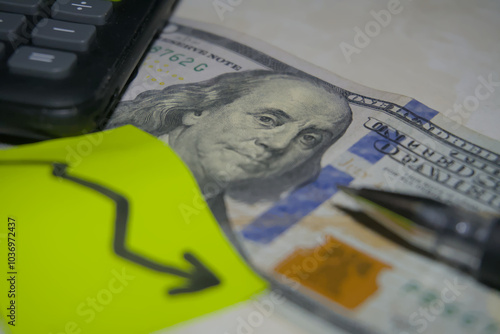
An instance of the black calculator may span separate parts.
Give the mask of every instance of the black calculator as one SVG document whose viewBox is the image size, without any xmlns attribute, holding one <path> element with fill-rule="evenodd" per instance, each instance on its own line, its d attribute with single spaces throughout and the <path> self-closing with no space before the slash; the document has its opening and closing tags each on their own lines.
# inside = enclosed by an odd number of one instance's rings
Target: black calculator
<svg viewBox="0 0 500 334">
<path fill-rule="evenodd" d="M 126 83 L 134 74 L 134 70 L 157 32 L 164 26 L 173 9 L 175 0 L 120 0 L 116 1 L 94 0 L 0 0 L 0 137 L 19 138 L 37 140 L 85 134 L 103 126 L 109 114 L 115 106 Z"/>
</svg>

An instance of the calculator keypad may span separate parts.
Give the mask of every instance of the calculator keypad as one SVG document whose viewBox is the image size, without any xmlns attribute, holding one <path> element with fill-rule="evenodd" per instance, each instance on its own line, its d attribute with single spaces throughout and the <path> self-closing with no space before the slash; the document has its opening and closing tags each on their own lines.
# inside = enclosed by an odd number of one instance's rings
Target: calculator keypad
<svg viewBox="0 0 500 334">
<path fill-rule="evenodd" d="M 62 79 L 69 76 L 79 57 L 78 52 L 89 52 L 99 33 L 99 29 L 95 28 L 106 24 L 113 12 L 113 2 L 104 0 L 0 0 L 0 41 L 4 42 L 0 47 L 0 70 L 7 61 L 7 68 L 11 73 L 35 77 L 54 79 Z"/>
<path fill-rule="evenodd" d="M 0 0 L 0 15 L 17 15 L 19 25 L 7 25 L 0 21 L 5 37 L 0 39 L 0 134 L 39 140 L 47 138 L 81 134 L 103 126 L 109 113 L 113 110 L 122 92 L 148 46 L 171 14 L 177 0 Z M 26 14 L 27 10 L 27 5 L 30 11 L 36 11 L 36 15 Z"/>
</svg>

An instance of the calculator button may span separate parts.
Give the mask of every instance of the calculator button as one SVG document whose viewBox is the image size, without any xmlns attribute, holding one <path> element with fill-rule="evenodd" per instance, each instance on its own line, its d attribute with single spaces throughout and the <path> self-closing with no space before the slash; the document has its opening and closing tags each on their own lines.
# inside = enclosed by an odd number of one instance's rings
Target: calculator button
<svg viewBox="0 0 500 334">
<path fill-rule="evenodd" d="M 37 14 L 42 3 L 42 0 L 0 0 L 0 10 L 2 10 L 19 13 L 24 14 L 33 15 Z"/>
<path fill-rule="evenodd" d="M 54 79 L 61 79 L 67 77 L 76 63 L 77 59 L 76 55 L 72 53 L 45 49 L 27 46 L 23 46 L 16 50 L 14 54 L 8 59 L 8 67 L 12 73 Z"/>
<path fill-rule="evenodd" d="M 98 0 L 86 0 L 82 1 L 78 0 L 57 0 L 52 7 L 52 18 L 60 20 L 65 20 L 82 23 L 101 25 L 105 24 L 112 11 L 112 4 L 110 1 Z"/>
<path fill-rule="evenodd" d="M 95 26 L 89 25 L 65 22 L 48 19 L 42 19 L 32 32 L 32 40 L 34 45 L 76 51 L 87 51 L 90 45 L 95 38 L 96 30 Z"/>
<path fill-rule="evenodd" d="M 13 42 L 20 38 L 22 31 L 26 25 L 26 20 L 24 16 L 18 14 L 4 13 L 0 12 L 0 40 L 8 41 Z"/>
</svg>

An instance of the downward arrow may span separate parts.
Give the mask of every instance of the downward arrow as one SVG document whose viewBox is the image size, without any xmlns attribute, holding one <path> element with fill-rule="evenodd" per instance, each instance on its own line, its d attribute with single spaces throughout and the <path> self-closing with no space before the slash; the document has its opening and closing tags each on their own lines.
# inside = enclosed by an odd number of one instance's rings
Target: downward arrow
<svg viewBox="0 0 500 334">
<path fill-rule="evenodd" d="M 98 184 L 68 175 L 66 171 L 68 166 L 62 163 L 53 163 L 53 175 L 59 177 L 66 179 L 97 191 L 113 200 L 116 204 L 115 231 L 113 247 L 116 254 L 128 260 L 153 270 L 168 274 L 186 278 L 186 284 L 182 287 L 173 288 L 167 292 L 172 295 L 195 292 L 220 284 L 220 280 L 190 252 L 184 252 L 184 259 L 192 265 L 192 269 L 188 272 L 179 269 L 174 267 L 158 263 L 143 256 L 130 251 L 125 245 L 129 212 L 129 204 L 127 199 L 123 196 L 113 191 Z"/>
</svg>

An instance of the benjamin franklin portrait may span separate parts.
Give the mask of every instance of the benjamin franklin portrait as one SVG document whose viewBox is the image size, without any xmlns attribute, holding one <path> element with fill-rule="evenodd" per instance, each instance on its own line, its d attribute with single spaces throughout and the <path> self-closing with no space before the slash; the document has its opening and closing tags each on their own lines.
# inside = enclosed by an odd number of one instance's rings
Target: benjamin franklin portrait
<svg viewBox="0 0 500 334">
<path fill-rule="evenodd" d="M 219 221 L 226 220 L 223 195 L 228 192 L 239 194 L 239 200 L 251 203 L 259 200 L 276 198 L 284 192 L 291 190 L 315 179 L 319 172 L 321 158 L 325 151 L 343 135 L 351 122 L 352 113 L 348 103 L 339 89 L 317 80 L 290 74 L 259 70 L 235 73 L 225 73 L 207 81 L 170 86 L 162 90 L 152 90 L 141 93 L 134 100 L 121 102 L 113 115 L 107 127 L 115 127 L 127 124 L 132 124 L 168 143 L 190 168 L 211 208 Z"/>
</svg>

